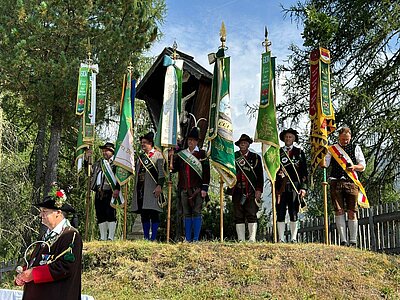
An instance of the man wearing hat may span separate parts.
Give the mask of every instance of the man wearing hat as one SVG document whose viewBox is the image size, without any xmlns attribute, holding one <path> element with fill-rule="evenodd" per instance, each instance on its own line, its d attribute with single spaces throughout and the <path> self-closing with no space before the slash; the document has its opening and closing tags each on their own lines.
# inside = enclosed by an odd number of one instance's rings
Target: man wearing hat
<svg viewBox="0 0 400 300">
<path fill-rule="evenodd" d="M 261 196 L 263 191 L 264 179 L 261 158 L 258 154 L 249 151 L 249 145 L 254 142 L 247 134 L 242 134 L 238 141 L 234 144 L 239 147 L 239 151 L 235 151 L 236 176 L 237 182 L 232 191 L 232 197 L 234 209 L 234 218 L 238 240 L 239 241 L 245 241 L 245 223 L 247 220 L 249 233 L 249 242 L 256 242 L 257 222 L 257 213 L 261 204 Z"/>
<path fill-rule="evenodd" d="M 28 265 L 16 276 L 15 283 L 20 286 L 24 286 L 23 300 L 49 299 L 70 300 L 76 300 L 81 299 L 81 279 L 82 257 L 82 240 L 80 235 L 77 230 L 73 228 L 66 217 L 68 213 L 74 213 L 75 211 L 66 201 L 66 197 L 64 191 L 55 188 L 42 202 L 37 205 L 40 209 L 40 216 L 43 224 L 48 228 L 41 241 L 36 242 L 32 245 L 36 244 L 35 248 L 27 261 Z"/>
<path fill-rule="evenodd" d="M 210 165 L 205 151 L 198 148 L 199 134 L 199 129 L 193 126 L 187 138 L 188 142 L 188 148 L 180 151 L 174 156 L 173 167 L 173 172 L 178 172 L 178 186 L 181 192 L 181 199 L 183 208 L 185 232 L 185 237 L 186 241 L 190 242 L 199 240 L 202 223 L 202 204 L 207 195 L 210 179 Z M 175 150 L 171 149 L 169 155 L 173 154 Z"/>
<path fill-rule="evenodd" d="M 298 142 L 298 132 L 290 127 L 280 133 L 280 140 L 284 142 L 285 146 L 280 148 L 280 156 L 281 166 L 278 171 L 275 184 L 276 186 L 276 193 L 277 225 L 279 242 L 284 242 L 286 209 L 288 209 L 290 221 L 291 242 L 297 242 L 297 230 L 298 226 L 297 222 L 300 205 L 305 205 L 303 199 L 306 194 L 308 174 L 306 160 L 304 152 L 301 148 L 294 146 L 294 142 Z"/>
<path fill-rule="evenodd" d="M 143 153 L 140 154 L 136 163 L 136 174 L 133 197 L 132 208 L 134 213 L 140 213 L 144 235 L 144 239 L 154 241 L 157 237 L 157 233 L 160 221 L 160 212 L 162 212 L 162 190 L 165 180 L 164 165 L 165 161 L 161 152 L 157 151 L 154 147 L 154 134 L 150 132 L 145 135 L 140 137 L 140 142 Z M 151 237 L 150 234 L 150 227 L 151 229 Z"/>
<path fill-rule="evenodd" d="M 115 173 L 117 167 L 113 164 L 114 152 L 114 144 L 110 142 L 106 142 L 105 144 L 99 147 L 102 151 L 103 158 L 98 160 L 93 166 L 92 171 L 91 184 L 91 188 L 95 193 L 95 206 L 97 221 L 99 228 L 100 236 L 100 240 L 113 240 L 116 227 L 116 212 L 115 208 L 111 206 L 111 199 L 119 197 L 119 186 L 118 182 L 112 182 L 111 179 Z"/>
</svg>

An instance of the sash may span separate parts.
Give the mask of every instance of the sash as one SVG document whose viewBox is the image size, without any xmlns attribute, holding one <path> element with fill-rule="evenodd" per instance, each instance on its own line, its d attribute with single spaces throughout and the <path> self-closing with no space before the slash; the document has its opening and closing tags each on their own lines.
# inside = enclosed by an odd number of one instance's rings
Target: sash
<svg viewBox="0 0 400 300">
<path fill-rule="evenodd" d="M 244 156 L 240 154 L 239 156 L 235 158 L 235 161 L 236 165 L 245 176 L 247 180 L 250 184 L 252 188 L 254 191 L 256 190 L 253 184 L 257 179 L 257 177 L 252 166 L 251 165 Z"/>
<path fill-rule="evenodd" d="M 330 147 L 329 145 L 328 150 L 339 165 L 346 173 L 351 179 L 358 187 L 359 188 L 358 203 L 361 207 L 365 208 L 369 208 L 369 203 L 366 194 L 365 190 L 363 187 L 361 182 L 359 181 L 357 173 L 354 171 L 348 171 L 346 167 L 347 164 L 349 163 L 353 165 L 353 163 L 350 157 L 344 150 L 340 145 L 336 144 L 331 146 Z"/>
<path fill-rule="evenodd" d="M 151 159 L 146 153 L 142 153 L 141 155 L 138 155 L 139 160 L 142 165 L 143 165 L 145 169 L 149 174 L 152 179 L 157 185 L 158 181 L 158 171 L 155 165 Z M 158 205 L 162 208 L 166 207 L 167 202 L 162 192 L 161 193 L 158 199 Z"/>
<path fill-rule="evenodd" d="M 149 174 L 154 182 L 157 184 L 158 177 L 158 173 L 157 169 L 155 165 L 151 159 L 146 153 L 143 153 L 139 155 L 140 164 L 141 163 L 144 167 L 145 169 Z"/>
<path fill-rule="evenodd" d="M 284 175 L 288 176 L 293 185 L 294 185 L 291 178 L 290 178 L 289 174 L 286 169 L 286 167 L 291 166 L 296 174 L 297 180 L 297 182 L 301 183 L 300 178 L 296 169 L 295 165 L 291 159 L 290 158 L 286 151 L 282 150 L 280 156 L 281 162 L 281 166 L 286 174 Z"/>
<path fill-rule="evenodd" d="M 110 164 L 107 160 L 103 159 L 101 161 L 101 167 L 104 175 L 112 190 L 113 191 L 116 189 L 117 181 Z M 122 206 L 125 202 L 125 201 L 123 197 L 122 192 L 120 192 L 118 197 L 116 200 L 113 196 L 110 203 L 112 207 Z"/>
<path fill-rule="evenodd" d="M 202 167 L 201 162 L 187 149 L 181 150 L 183 151 L 178 152 L 178 156 L 184 161 L 202 178 Z"/>
</svg>

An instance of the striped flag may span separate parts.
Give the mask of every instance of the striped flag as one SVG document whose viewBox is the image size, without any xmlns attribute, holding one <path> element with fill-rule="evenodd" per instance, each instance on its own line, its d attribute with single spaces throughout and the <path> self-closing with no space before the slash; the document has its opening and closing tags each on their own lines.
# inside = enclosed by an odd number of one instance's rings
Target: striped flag
<svg viewBox="0 0 400 300">
<path fill-rule="evenodd" d="M 260 101 L 255 136 L 255 142 L 262 142 L 262 153 L 265 169 L 271 181 L 276 181 L 276 174 L 280 166 L 280 149 L 278 135 L 276 115 L 275 88 L 275 58 L 271 56 L 271 51 L 266 51 L 262 56 L 261 83 Z"/>
<path fill-rule="evenodd" d="M 225 57 L 224 49 L 220 48 L 216 54 L 209 54 L 210 63 L 214 63 L 214 69 L 212 85 L 212 92 L 210 104 L 209 125 L 207 138 L 210 143 L 209 152 L 211 163 L 220 175 L 223 181 L 231 188 L 236 184 L 236 172 L 234 151 L 233 138 L 233 129 L 231 115 L 231 110 L 229 93 L 230 75 L 230 57 Z"/>
</svg>

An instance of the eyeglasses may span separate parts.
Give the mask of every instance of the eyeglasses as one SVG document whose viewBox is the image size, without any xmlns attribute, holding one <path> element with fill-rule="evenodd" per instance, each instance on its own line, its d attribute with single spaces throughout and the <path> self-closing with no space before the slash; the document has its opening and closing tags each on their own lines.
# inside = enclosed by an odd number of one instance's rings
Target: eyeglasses
<svg viewBox="0 0 400 300">
<path fill-rule="evenodd" d="M 40 215 L 46 216 L 52 213 L 56 212 L 56 210 L 40 210 Z"/>
</svg>

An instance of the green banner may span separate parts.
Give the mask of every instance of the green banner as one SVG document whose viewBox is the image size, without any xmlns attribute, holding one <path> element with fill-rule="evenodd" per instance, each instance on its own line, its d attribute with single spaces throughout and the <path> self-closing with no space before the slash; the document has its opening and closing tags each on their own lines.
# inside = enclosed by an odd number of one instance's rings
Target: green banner
<svg viewBox="0 0 400 300">
<path fill-rule="evenodd" d="M 89 80 L 89 68 L 87 66 L 81 67 L 80 67 L 79 71 L 78 86 L 77 91 L 76 112 L 77 115 L 82 115 L 84 112 L 85 108 L 85 104 L 88 93 L 89 88 L 88 90 Z"/>
<path fill-rule="evenodd" d="M 221 47 L 215 56 L 216 60 L 215 61 L 212 88 L 212 92 L 210 104 L 209 132 L 208 139 L 211 142 L 210 146 L 209 153 L 212 164 L 220 175 L 222 179 L 229 187 L 233 187 L 236 183 L 236 172 L 234 151 L 233 138 L 233 129 L 231 115 L 231 110 L 229 94 L 230 72 L 230 57 L 224 57 L 224 51 Z"/>
<path fill-rule="evenodd" d="M 255 142 L 262 142 L 262 151 L 264 162 L 264 166 L 271 181 L 276 181 L 276 173 L 280 165 L 279 142 L 276 117 L 275 96 L 275 58 L 270 56 L 272 52 L 268 51 L 262 54 L 261 83 L 260 100 L 255 137 Z"/>
<path fill-rule="evenodd" d="M 129 72 L 126 77 L 125 86 L 123 90 L 123 94 L 121 106 L 119 129 L 114 158 L 114 164 L 117 166 L 116 171 L 116 180 L 122 185 L 126 184 L 129 180 L 130 176 L 134 174 L 134 153 L 133 142 L 134 144 L 133 129 L 132 102 L 134 98 L 135 85 L 136 81 L 131 79 L 131 75 Z"/>
<path fill-rule="evenodd" d="M 92 83 L 91 78 L 92 74 L 92 70 L 89 69 L 87 72 L 88 83 L 86 86 L 86 92 L 87 94 L 85 98 L 86 100 L 84 107 L 84 118 L 83 116 L 84 121 L 83 136 L 83 141 L 92 145 L 94 142 L 95 129 L 95 125 L 92 122 L 90 117 L 92 112 L 92 103 L 91 105 L 92 97 Z"/>
</svg>

